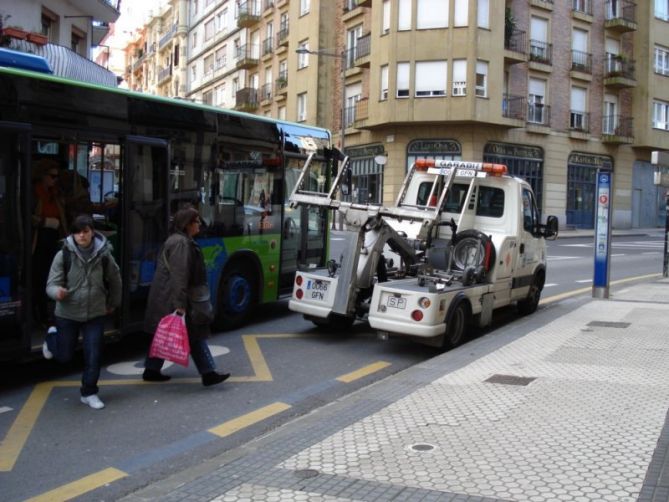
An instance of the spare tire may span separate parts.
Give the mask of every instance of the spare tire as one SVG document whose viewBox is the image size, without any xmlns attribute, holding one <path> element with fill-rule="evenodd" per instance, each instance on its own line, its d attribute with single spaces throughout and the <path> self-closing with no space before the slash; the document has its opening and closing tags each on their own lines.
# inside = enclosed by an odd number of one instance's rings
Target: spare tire
<svg viewBox="0 0 669 502">
<path fill-rule="evenodd" d="M 487 273 L 490 269 L 496 260 L 495 248 L 490 238 L 482 232 L 473 229 L 469 229 L 457 233 L 453 241 L 452 262 L 454 268 L 464 271 L 467 267 L 472 267 L 476 269 L 482 268 Z"/>
</svg>

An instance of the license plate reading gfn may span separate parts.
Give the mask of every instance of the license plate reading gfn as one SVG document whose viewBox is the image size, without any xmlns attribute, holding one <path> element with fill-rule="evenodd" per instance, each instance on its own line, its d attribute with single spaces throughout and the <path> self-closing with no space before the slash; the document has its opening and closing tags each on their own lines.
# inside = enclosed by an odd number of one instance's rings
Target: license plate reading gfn
<svg viewBox="0 0 669 502">
<path fill-rule="evenodd" d="M 329 287 L 329 281 L 317 280 L 309 280 L 306 288 L 308 292 L 310 299 L 319 301 L 323 301 L 326 299 Z"/>
<path fill-rule="evenodd" d="M 407 304 L 406 298 L 398 297 L 394 296 L 390 296 L 387 301 L 387 305 L 389 308 L 404 309 L 406 308 L 406 302 Z"/>
</svg>

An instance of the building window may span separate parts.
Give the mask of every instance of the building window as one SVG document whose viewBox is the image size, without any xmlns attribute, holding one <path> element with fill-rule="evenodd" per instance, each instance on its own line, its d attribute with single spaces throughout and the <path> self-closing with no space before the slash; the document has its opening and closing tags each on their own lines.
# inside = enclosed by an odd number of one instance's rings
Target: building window
<svg viewBox="0 0 669 502">
<path fill-rule="evenodd" d="M 528 109 L 528 123 L 545 124 L 545 109 L 544 111 L 546 88 L 546 82 L 543 80 L 535 79 L 531 78 L 529 82 Z"/>
<path fill-rule="evenodd" d="M 380 100 L 388 100 L 388 82 L 389 70 L 388 65 L 382 65 L 381 68 L 381 79 Z"/>
<path fill-rule="evenodd" d="M 409 82 L 410 64 L 403 61 L 403 63 L 397 63 L 397 89 L 396 98 L 405 98 L 409 97 Z"/>
<path fill-rule="evenodd" d="M 659 101 L 655 100 L 653 103 L 653 128 L 667 130 L 669 130 L 669 103 Z"/>
<path fill-rule="evenodd" d="M 212 18 L 212 19 L 206 22 L 204 27 L 205 31 L 205 36 L 204 41 L 208 41 L 214 37 L 215 31 L 215 19 Z"/>
<path fill-rule="evenodd" d="M 453 73 L 452 92 L 452 96 L 466 96 L 467 80 L 467 61 L 463 59 L 453 60 Z"/>
<path fill-rule="evenodd" d="M 416 62 L 415 67 L 415 97 L 446 96 L 447 70 L 447 61 L 429 61 L 427 62 Z"/>
<path fill-rule="evenodd" d="M 305 121 L 307 117 L 307 93 L 302 93 L 297 95 L 297 121 Z"/>
<path fill-rule="evenodd" d="M 490 23 L 489 19 L 490 13 L 489 0 L 478 0 L 477 5 L 477 26 L 481 28 L 490 28 Z"/>
<path fill-rule="evenodd" d="M 198 43 L 197 32 L 194 32 L 192 35 L 191 40 L 191 44 L 194 50 L 195 48 L 196 50 Z"/>
<path fill-rule="evenodd" d="M 298 52 L 298 69 L 306 68 L 309 64 L 309 52 Z M 301 41 L 298 46 L 298 51 L 309 51 L 309 46 L 308 41 Z"/>
<path fill-rule="evenodd" d="M 216 19 L 217 24 L 216 29 L 217 32 L 223 32 L 227 31 L 228 27 L 228 9 L 227 7 L 217 14 Z"/>
<path fill-rule="evenodd" d="M 225 92 L 226 88 L 225 83 L 225 82 L 215 88 L 215 104 L 218 106 L 224 106 L 225 102 Z"/>
<path fill-rule="evenodd" d="M 487 97 L 487 84 L 488 66 L 488 62 L 482 61 L 477 61 L 476 68 L 476 87 L 475 92 L 476 96 L 481 97 Z"/>
<path fill-rule="evenodd" d="M 550 64 L 550 54 L 548 40 L 548 20 L 536 17 L 532 17 L 530 26 L 531 30 L 530 35 L 530 57 L 532 61 L 536 61 L 542 63 Z"/>
<path fill-rule="evenodd" d="M 58 42 L 58 21 L 59 17 L 53 12 L 45 8 L 42 8 L 41 21 L 41 33 L 46 36 L 50 42 Z"/>
<path fill-rule="evenodd" d="M 391 7 L 390 0 L 384 0 L 383 3 L 382 25 L 381 34 L 386 34 L 390 32 Z"/>
<path fill-rule="evenodd" d="M 358 48 L 357 50 L 358 43 L 358 39 L 362 36 L 362 25 L 359 25 L 347 31 L 346 40 L 346 52 L 345 56 L 346 60 L 346 69 L 354 68 L 355 64 L 355 60 L 357 59 Z"/>
<path fill-rule="evenodd" d="M 227 56 L 226 54 L 227 50 L 227 45 L 224 45 L 224 46 L 217 50 L 215 54 L 215 69 L 220 69 L 225 67 L 226 66 Z"/>
<path fill-rule="evenodd" d="M 664 21 L 669 21 L 669 0 L 655 0 L 655 17 L 660 19 Z"/>
<path fill-rule="evenodd" d="M 72 26 L 71 39 L 71 50 L 76 53 L 85 57 L 86 53 L 86 43 L 87 35 L 82 31 Z"/>
<path fill-rule="evenodd" d="M 454 27 L 464 27 L 468 26 L 468 18 L 469 4 L 469 0 L 454 0 Z"/>
<path fill-rule="evenodd" d="M 304 15 L 308 13 L 310 9 L 310 0 L 300 0 L 300 15 Z"/>
<path fill-rule="evenodd" d="M 195 82 L 197 79 L 197 68 L 195 64 L 191 66 L 191 82 Z"/>
<path fill-rule="evenodd" d="M 617 98 L 613 95 L 606 95 L 604 99 L 603 115 L 602 120 L 602 134 L 614 134 L 618 126 L 617 103 Z"/>
<path fill-rule="evenodd" d="M 398 31 L 402 31 L 411 30 L 412 26 L 412 0 L 399 0 L 398 11 Z"/>
<path fill-rule="evenodd" d="M 214 69 L 214 54 L 211 54 L 204 58 L 204 74 L 205 78 L 209 78 L 213 75 Z"/>
<path fill-rule="evenodd" d="M 417 0 L 417 14 L 416 29 L 424 29 L 447 28 L 448 26 L 449 0 Z"/>
<path fill-rule="evenodd" d="M 278 118 L 281 120 L 286 120 L 287 117 L 286 112 L 286 106 L 282 106 L 278 108 Z"/>
<path fill-rule="evenodd" d="M 662 75 L 669 76 L 669 49 L 659 46 L 655 46 L 654 53 L 654 68 L 655 72 Z"/>
<path fill-rule="evenodd" d="M 576 87 L 572 87 L 571 92 L 570 129 L 578 131 L 587 131 L 587 91 L 585 88 Z"/>
</svg>

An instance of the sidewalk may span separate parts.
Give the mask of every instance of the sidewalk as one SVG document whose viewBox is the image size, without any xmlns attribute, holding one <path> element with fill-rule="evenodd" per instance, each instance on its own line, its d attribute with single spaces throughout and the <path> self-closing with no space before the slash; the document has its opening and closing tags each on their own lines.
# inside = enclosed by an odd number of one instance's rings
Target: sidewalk
<svg viewBox="0 0 669 502">
<path fill-rule="evenodd" d="M 577 298 L 542 307 L 539 311 L 437 357 L 406 370 L 293 421 L 266 436 L 128 496 L 123 500 L 216 501 L 493 501 L 669 501 L 669 278 L 618 290 L 609 300 Z"/>
</svg>

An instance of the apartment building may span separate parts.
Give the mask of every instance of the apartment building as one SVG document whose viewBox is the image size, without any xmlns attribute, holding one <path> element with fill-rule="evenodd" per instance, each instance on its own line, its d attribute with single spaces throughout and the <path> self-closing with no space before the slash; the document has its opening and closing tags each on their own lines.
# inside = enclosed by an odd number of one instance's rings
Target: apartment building
<svg viewBox="0 0 669 502">
<path fill-rule="evenodd" d="M 331 128 L 335 140 L 352 159 L 354 189 L 351 197 L 360 202 L 389 203 L 394 200 L 408 167 L 418 157 L 491 161 L 508 164 L 512 174 L 526 178 L 533 186 L 543 213 L 559 215 L 562 226 L 593 228 L 595 215 L 595 176 L 599 168 L 613 172 L 613 227 L 618 228 L 658 226 L 664 222 L 664 190 L 653 185 L 654 168 L 649 162 L 651 152 L 669 146 L 669 0 L 652 0 L 636 4 L 627 0 L 364 0 L 171 0 L 188 3 L 187 97 L 207 103 Z"/>
</svg>

